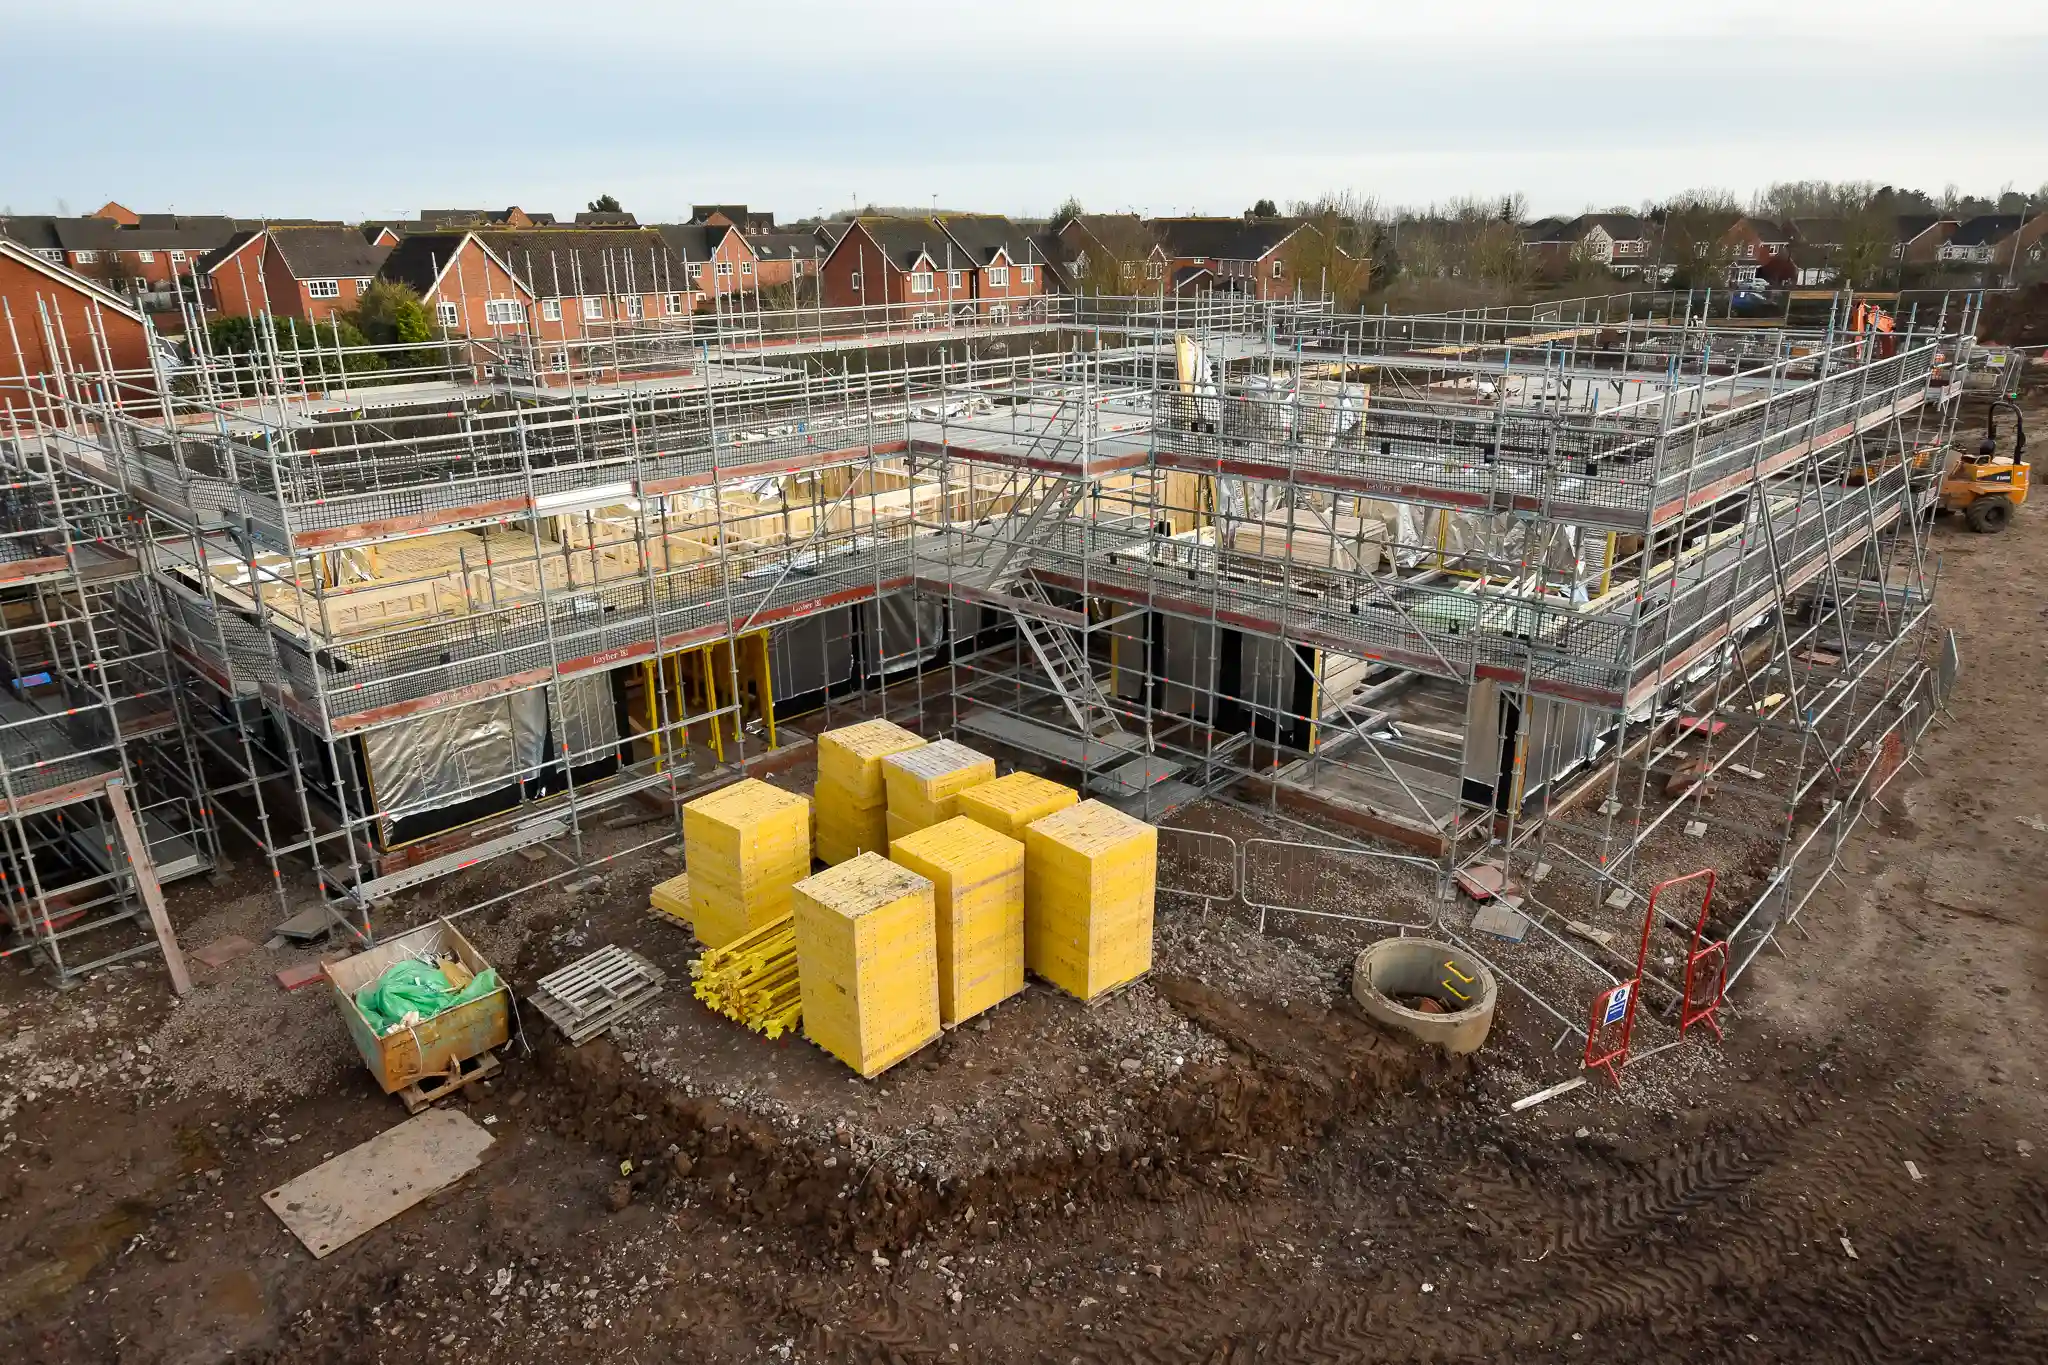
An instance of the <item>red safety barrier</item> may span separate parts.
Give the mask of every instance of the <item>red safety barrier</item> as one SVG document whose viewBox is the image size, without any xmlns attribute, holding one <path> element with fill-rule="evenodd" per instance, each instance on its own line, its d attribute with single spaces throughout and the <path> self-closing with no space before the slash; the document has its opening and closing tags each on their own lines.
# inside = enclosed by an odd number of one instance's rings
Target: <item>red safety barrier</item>
<svg viewBox="0 0 2048 1365">
<path fill-rule="evenodd" d="M 1725 989 L 1726 943 L 1701 947 L 1700 942 L 1707 920 L 1717 874 L 1710 868 L 1653 885 L 1646 904 L 1634 976 L 1603 991 L 1595 997 L 1589 1021 L 1583 1067 L 1604 1069 L 1618 1089 L 1621 1069 L 1628 1061 L 1634 1020 L 1659 898 L 1672 889 L 1704 878 L 1706 884 L 1687 965 L 1686 999 L 1681 1006 L 1681 1036 L 1688 1022 L 1706 1022 L 1720 1032 L 1713 1018 Z M 1713 956 L 1719 951 L 1719 967 L 1706 975 L 1717 981 L 1712 999 L 1694 1013 L 1693 984 L 1695 967 Z"/>
<path fill-rule="evenodd" d="M 1712 1028 L 1717 1038 L 1723 1037 L 1716 1015 L 1724 999 L 1727 979 L 1729 944 L 1724 940 L 1700 945 L 1696 933 L 1694 950 L 1688 956 L 1684 987 L 1685 997 L 1680 1019 L 1681 1036 L 1694 1024 L 1704 1023 Z"/>
<path fill-rule="evenodd" d="M 1587 1031 L 1587 1041 L 1583 1062 L 1584 1069 L 1604 1069 L 1617 1089 L 1620 1085 L 1620 1067 L 1626 1063 L 1630 1045 L 1639 980 L 1623 981 L 1595 997 Z"/>
<path fill-rule="evenodd" d="M 1703 1023 L 1712 1028 L 1718 1038 L 1723 1036 L 1716 1016 L 1725 996 L 1730 945 L 1724 940 L 1709 941 L 1706 936 L 1716 875 L 1709 868 L 1676 881 L 1687 881 L 1705 876 L 1706 886 L 1699 912 L 1694 924 L 1687 960 L 1679 1023 L 1681 1036 L 1695 1024 Z"/>
</svg>

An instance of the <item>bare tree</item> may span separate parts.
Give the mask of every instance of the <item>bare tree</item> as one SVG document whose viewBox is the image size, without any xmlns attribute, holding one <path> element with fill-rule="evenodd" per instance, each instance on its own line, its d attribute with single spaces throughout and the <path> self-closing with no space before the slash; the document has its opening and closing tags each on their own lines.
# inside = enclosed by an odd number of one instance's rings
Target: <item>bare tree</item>
<svg viewBox="0 0 2048 1365">
<path fill-rule="evenodd" d="M 1136 215 L 1109 215 L 1086 219 L 1086 228 L 1090 242 L 1082 257 L 1079 285 L 1089 292 L 1107 295 L 1128 294 L 1150 291 L 1159 287 L 1159 281 L 1147 273 L 1158 238 Z"/>
</svg>

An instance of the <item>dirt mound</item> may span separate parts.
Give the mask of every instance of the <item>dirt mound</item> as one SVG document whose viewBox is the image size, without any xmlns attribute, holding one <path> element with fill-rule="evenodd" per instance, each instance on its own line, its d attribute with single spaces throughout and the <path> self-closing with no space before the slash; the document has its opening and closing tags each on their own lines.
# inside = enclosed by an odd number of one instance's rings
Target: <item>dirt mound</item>
<svg viewBox="0 0 2048 1365">
<path fill-rule="evenodd" d="M 633 1165 L 620 1199 L 655 1198 L 682 1181 L 740 1223 L 804 1227 L 825 1245 L 864 1252 L 904 1246 L 933 1224 L 973 1218 L 1000 1223 L 1043 1203 L 1066 1207 L 1118 1199 L 1158 1200 L 1178 1197 L 1197 1185 L 1232 1185 L 1273 1146 L 1311 1144 L 1338 1122 L 1389 1095 L 1464 1074 L 1463 1067 L 1382 1032 L 1360 1014 L 1300 1005 L 1282 1008 L 1241 1001 L 1191 979 L 1156 977 L 1162 996 L 1234 1049 L 1224 1061 L 1182 1071 L 1137 1100 L 1139 1136 L 1113 1141 L 1085 1130 L 1037 1132 L 1029 1122 L 982 1171 L 964 1178 L 919 1178 L 798 1132 L 784 1131 L 711 1098 L 666 1089 L 630 1064 L 608 1039 L 577 1049 L 547 1045 L 536 1056 L 552 1128 L 560 1138 L 590 1143 Z"/>
<path fill-rule="evenodd" d="M 2048 345 L 2048 281 L 2023 287 L 2011 293 L 1993 295 L 1986 299 L 1976 334 L 1981 341 L 2024 347 Z"/>
</svg>

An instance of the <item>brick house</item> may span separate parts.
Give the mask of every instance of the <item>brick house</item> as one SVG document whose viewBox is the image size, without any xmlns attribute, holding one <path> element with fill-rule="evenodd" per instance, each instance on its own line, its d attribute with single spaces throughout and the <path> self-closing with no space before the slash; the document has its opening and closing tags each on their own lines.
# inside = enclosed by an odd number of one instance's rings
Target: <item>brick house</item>
<svg viewBox="0 0 2048 1365">
<path fill-rule="evenodd" d="M 1289 275 L 1284 251 L 1297 234 L 1316 230 L 1302 219 L 1289 218 L 1180 217 L 1150 219 L 1146 225 L 1161 244 L 1165 275 L 1177 281 L 1191 280 L 1199 270 L 1208 272 L 1207 287 L 1263 297 L 1291 295 L 1296 283 Z"/>
<path fill-rule="evenodd" d="M 147 310 L 177 310 L 180 298 L 205 300 L 193 284 L 202 258 L 234 237 L 238 224 L 228 217 L 133 213 L 114 204 L 98 214 L 83 218 L 36 216 L 0 218 L 0 234 L 30 248 L 51 262 L 66 265 Z M 121 217 L 110 216 L 108 210 L 118 210 Z"/>
<path fill-rule="evenodd" d="M 2038 264 L 2042 258 L 2040 248 L 2048 231 L 2048 213 L 1979 215 L 1956 225 L 1947 239 L 1936 248 L 1935 257 L 1941 264 L 1968 267 L 1990 267 L 2007 271 L 2017 264 Z"/>
<path fill-rule="evenodd" d="M 1651 227 L 1638 215 L 1622 213 L 1590 213 L 1567 219 L 1554 217 L 1539 220 L 1522 229 L 1523 247 L 1541 266 L 1561 271 L 1576 261 L 1594 262 L 1621 276 L 1643 273 L 1651 257 Z"/>
<path fill-rule="evenodd" d="M 10 380 L 53 372 L 58 366 L 98 368 L 102 351 L 116 369 L 135 373 L 137 381 L 153 389 L 152 333 L 144 314 L 123 296 L 14 240 L 0 236 L 0 396 L 6 395 Z M 0 423 L 4 423 L 5 397 L 0 397 Z"/>
<path fill-rule="evenodd" d="M 525 229 L 482 229 L 470 234 L 524 285 L 532 304 L 530 333 L 544 340 L 574 340 L 667 317 L 687 316 L 692 309 L 690 276 L 685 263 L 670 246 L 662 232 L 653 228 L 612 229 L 556 227 Z"/>
<path fill-rule="evenodd" d="M 1790 228 L 1773 220 L 1743 215 L 1732 223 L 1722 239 L 1731 252 L 1728 274 L 1729 285 L 1754 283 L 1759 277 L 1759 270 L 1776 257 L 1787 253 L 1795 235 Z"/>
<path fill-rule="evenodd" d="M 759 260 L 743 232 L 722 218 L 715 222 L 662 225 L 655 229 L 682 266 L 683 287 L 694 296 L 686 300 L 688 311 L 694 311 L 708 300 L 736 292 L 751 292 L 762 285 L 757 273 Z"/>
<path fill-rule="evenodd" d="M 201 263 L 219 313 L 254 317 L 262 313 L 318 323 L 355 308 L 392 248 L 367 241 L 358 229 L 338 226 L 276 226 L 240 232 Z"/>
<path fill-rule="evenodd" d="M 393 248 L 380 267 L 379 278 L 404 283 L 417 293 L 438 325 L 453 334 L 480 338 L 523 330 L 528 323 L 534 296 L 529 287 L 473 232 L 412 234 Z"/>
<path fill-rule="evenodd" d="M 698 225 L 716 223 L 737 227 L 748 235 L 775 233 L 777 229 L 773 212 L 754 211 L 744 204 L 724 204 L 720 205 L 693 205 L 690 223 Z"/>
<path fill-rule="evenodd" d="M 649 320 L 687 314 L 690 292 L 672 286 L 685 276 L 684 263 L 669 252 L 659 233 L 649 229 L 620 231 L 558 228 L 409 234 L 385 259 L 380 277 L 405 283 L 418 293 L 444 334 L 474 340 L 472 362 L 479 370 L 529 352 L 532 376 L 540 381 L 611 367 L 617 359 L 608 348 L 576 344 L 621 336 Z"/>
<path fill-rule="evenodd" d="M 977 319 L 1007 320 L 1036 305 L 1030 301 L 1045 295 L 1048 279 L 1039 244 L 1008 220 L 994 215 L 946 215 L 939 217 L 862 216 L 853 220 L 823 263 L 820 276 L 822 301 L 827 308 L 883 308 L 885 320 L 925 327 Z"/>
<path fill-rule="evenodd" d="M 1048 276 L 1042 244 L 1003 216 L 977 214 L 945 214 L 936 220 L 951 241 L 964 253 L 972 269 L 974 309 L 995 323 L 1031 315 L 1038 307 L 1033 302 L 1048 293 Z M 956 319 L 962 311 L 957 305 L 954 310 Z"/>
<path fill-rule="evenodd" d="M 1960 225 L 1958 220 L 1930 214 L 1926 215 L 1898 215 L 1892 258 L 1908 264 L 1928 264 L 1939 260 L 1941 247 L 1949 240 Z"/>
<path fill-rule="evenodd" d="M 755 259 L 757 286 L 763 289 L 789 285 L 801 279 L 815 279 L 827 250 L 815 234 L 807 232 L 750 232 L 744 234 L 744 244 Z"/>
</svg>

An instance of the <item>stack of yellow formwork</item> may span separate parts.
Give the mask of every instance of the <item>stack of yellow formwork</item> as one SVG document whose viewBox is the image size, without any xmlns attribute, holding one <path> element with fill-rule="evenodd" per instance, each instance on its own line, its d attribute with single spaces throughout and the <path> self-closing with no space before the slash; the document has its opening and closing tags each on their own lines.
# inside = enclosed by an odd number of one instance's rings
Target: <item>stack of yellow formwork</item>
<svg viewBox="0 0 2048 1365">
<path fill-rule="evenodd" d="M 691 917 L 698 939 L 715 949 L 790 913 L 792 885 L 809 874 L 811 858 L 809 800 L 754 779 L 745 779 L 686 804 L 684 811 L 684 839 Z"/>
<path fill-rule="evenodd" d="M 886 789 L 881 763 L 886 757 L 922 747 L 927 742 L 913 732 L 884 720 L 875 720 L 822 733 L 816 742 L 817 764 L 816 802 L 817 816 L 817 851 L 819 859 L 833 866 L 867 851 L 887 852 Z"/>
<path fill-rule="evenodd" d="M 1089 799 L 1037 820 L 1025 830 L 1025 954 L 1028 968 L 1048 983 L 1088 1001 L 1145 973 L 1151 967 L 1157 854 L 1157 829 L 1100 802 Z"/>
<path fill-rule="evenodd" d="M 917 749 L 887 757 L 882 762 L 888 809 L 887 834 L 891 843 L 906 834 L 934 825 L 958 815 L 958 796 L 963 791 L 995 779 L 994 760 L 952 740 L 942 740 Z"/>
<path fill-rule="evenodd" d="M 802 1013 L 792 918 L 785 917 L 753 930 L 721 947 L 708 950 L 692 966 L 693 994 L 714 1010 L 774 1040 L 795 1027 Z"/>
<path fill-rule="evenodd" d="M 958 813 L 1015 840 L 1023 840 L 1025 828 L 1035 821 L 1076 803 L 1080 799 L 1074 789 L 1027 772 L 1019 771 L 966 790 L 958 797 Z"/>
<path fill-rule="evenodd" d="M 865 853 L 796 884 L 793 899 L 804 1035 L 865 1077 L 873 1077 L 931 1041 L 940 1031 L 933 885 L 929 880 L 874 853 Z"/>
<path fill-rule="evenodd" d="M 1024 845 L 962 815 L 906 835 L 892 843 L 890 859 L 933 883 L 941 1023 L 951 1027 L 997 1004 L 1023 989 L 1023 921 Z"/>
<path fill-rule="evenodd" d="M 651 888 L 649 899 L 651 911 L 657 916 L 674 922 L 687 929 L 691 927 L 691 913 L 689 877 L 685 871 Z"/>
</svg>

